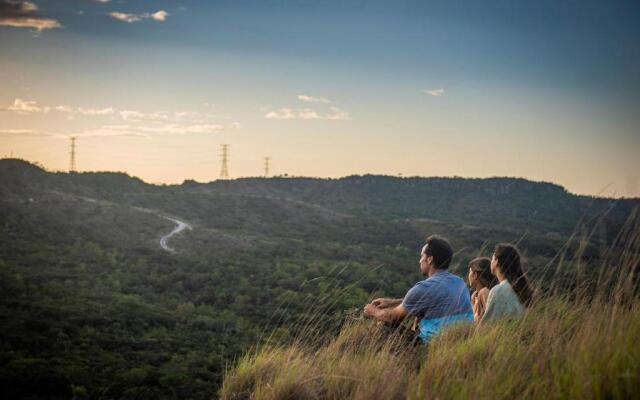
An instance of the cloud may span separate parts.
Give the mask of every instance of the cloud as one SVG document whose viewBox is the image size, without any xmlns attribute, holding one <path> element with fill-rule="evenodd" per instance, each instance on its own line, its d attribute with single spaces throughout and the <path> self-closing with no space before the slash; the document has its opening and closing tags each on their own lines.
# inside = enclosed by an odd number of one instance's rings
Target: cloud
<svg viewBox="0 0 640 400">
<path fill-rule="evenodd" d="M 16 98 L 11 106 L 4 108 L 0 109 L 0 110 L 4 111 L 15 112 L 21 114 L 43 113 L 47 113 L 50 111 L 50 107 L 45 107 L 39 106 L 36 101 L 29 101 L 23 100 Z"/>
<path fill-rule="evenodd" d="M 203 113 L 196 111 L 178 111 L 172 112 L 166 111 L 144 112 L 133 110 L 118 110 L 112 107 L 102 108 L 94 108 L 72 107 L 65 105 L 54 106 L 55 111 L 67 114 L 70 119 L 78 115 L 91 116 L 117 116 L 128 123 L 150 123 L 159 124 L 163 123 L 168 124 L 189 124 L 189 126 L 202 125 L 206 125 L 210 127 L 211 121 L 215 116 L 208 113 Z"/>
<path fill-rule="evenodd" d="M 332 102 L 329 99 L 321 97 L 314 97 L 306 95 L 298 95 L 297 97 L 300 101 L 307 102 L 312 102 L 325 103 L 327 104 Z"/>
<path fill-rule="evenodd" d="M 429 90 L 425 89 L 424 92 L 425 93 L 435 97 L 439 97 L 444 95 L 445 94 L 445 90 L 442 88 L 438 89 L 433 89 Z"/>
<path fill-rule="evenodd" d="M 163 10 L 160 10 L 156 12 L 149 15 L 149 18 L 153 19 L 157 21 L 165 21 L 166 17 L 170 15 L 169 13 Z"/>
<path fill-rule="evenodd" d="M 166 124 L 154 126 L 138 126 L 134 128 L 140 131 L 146 133 L 169 134 L 208 134 L 220 132 L 225 128 L 221 125 L 217 124 L 188 124 L 184 125 L 169 123 L 171 124 Z"/>
<path fill-rule="evenodd" d="M 265 116 L 266 118 L 271 119 L 295 119 L 296 115 L 292 109 L 288 108 L 282 108 L 277 110 L 268 112 Z"/>
<path fill-rule="evenodd" d="M 352 120 L 348 113 L 335 106 L 328 107 L 328 110 L 325 106 L 317 105 L 325 110 L 324 112 L 320 112 L 315 109 L 306 107 L 293 109 L 294 108 L 286 107 L 280 108 L 276 110 L 271 110 L 271 107 L 262 107 L 259 109 L 267 114 L 263 115 L 268 119 L 276 119 L 285 120 L 290 119 L 313 120 L 330 120 L 334 121 L 343 120 Z M 308 103 L 318 103 L 329 104 L 333 103 L 329 99 L 322 97 L 315 97 L 301 94 L 296 96 L 298 100 Z"/>
<path fill-rule="evenodd" d="M 66 114 L 68 120 L 72 120 L 75 118 L 76 112 L 73 108 L 65 105 L 60 105 L 55 107 L 54 106 L 54 110 L 58 112 Z"/>
<path fill-rule="evenodd" d="M 103 3 L 107 3 L 111 1 L 112 0 L 93 0 L 96 2 Z"/>
<path fill-rule="evenodd" d="M 100 109 L 85 109 L 81 107 L 77 110 L 79 114 L 86 115 L 98 115 L 96 116 L 112 115 L 116 112 L 115 111 L 112 107 Z"/>
<path fill-rule="evenodd" d="M 326 118 L 330 120 L 351 120 L 351 119 L 350 115 L 346 112 L 336 107 L 331 107 L 330 110 L 331 110 L 331 114 L 329 114 Z"/>
<path fill-rule="evenodd" d="M 79 116 L 86 116 L 92 118 L 100 118 L 109 117 L 109 121 L 120 120 L 122 124 L 103 125 L 97 128 L 91 128 L 83 131 L 68 133 L 48 133 L 36 131 L 29 129 L 0 129 L 0 136 L 13 135 L 45 136 L 59 138 L 66 138 L 70 136 L 87 137 L 127 136 L 134 137 L 149 137 L 153 135 L 214 134 L 227 129 L 240 129 L 240 124 L 231 120 L 225 126 L 214 121 L 220 118 L 213 115 L 196 111 L 166 111 L 144 112 L 132 110 L 119 110 L 113 107 L 97 108 L 74 107 L 67 105 L 59 105 L 52 107 L 41 105 L 34 101 L 15 99 L 12 105 L 0 109 L 0 111 L 13 112 L 23 114 L 46 113 L 52 110 L 58 113 L 66 115 L 69 120 Z"/>
<path fill-rule="evenodd" d="M 30 137 L 47 136 L 49 135 L 30 129 L 0 129 L 0 136 L 19 136 Z"/>
<path fill-rule="evenodd" d="M 33 28 L 40 32 L 46 29 L 62 28 L 61 24 L 56 19 L 46 18 L 38 15 L 38 7 L 34 2 L 19 0 L 0 0 L 0 25 L 21 28 Z"/>
<path fill-rule="evenodd" d="M 343 120 L 352 120 L 348 113 L 336 107 L 330 107 L 328 114 L 322 114 L 315 110 L 310 108 L 306 108 L 295 110 L 291 108 L 281 108 L 277 110 L 270 111 L 265 114 L 265 118 L 271 119 L 288 120 L 292 119 L 311 120 L 330 120 L 334 121 Z"/>
<path fill-rule="evenodd" d="M 75 110 L 71 107 L 63 105 L 59 105 L 61 106 L 56 106 L 55 109 L 57 111 L 67 113 L 73 113 L 74 111 Z"/>
<path fill-rule="evenodd" d="M 79 107 L 75 108 L 65 105 L 59 105 L 54 107 L 54 110 L 61 113 L 67 114 L 68 119 L 74 119 L 76 115 L 93 116 L 105 116 L 114 115 L 117 111 L 111 107 L 97 109 L 93 108 L 87 108 Z"/>
<path fill-rule="evenodd" d="M 201 116 L 203 115 L 198 112 L 190 111 L 182 111 L 178 112 L 174 112 L 173 114 L 174 118 L 178 120 L 193 119 L 197 119 L 203 117 Z"/>
<path fill-rule="evenodd" d="M 171 117 L 165 112 L 159 112 L 147 113 L 136 111 L 127 110 L 123 110 L 118 112 L 122 119 L 129 121 L 158 121 L 156 122 L 168 121 Z"/>
<path fill-rule="evenodd" d="M 82 137 L 132 137 L 149 138 L 153 135 L 172 134 L 177 134 L 181 135 L 188 134 L 215 134 L 225 129 L 222 125 L 214 124 L 188 124 L 184 125 L 176 124 L 166 124 L 149 126 L 143 125 L 137 125 L 126 124 L 122 125 L 104 125 L 98 128 L 86 130 L 71 134 L 63 134 L 47 135 L 60 138 L 67 138 L 71 136 Z"/>
<path fill-rule="evenodd" d="M 139 21 L 142 19 L 140 15 L 132 14 L 117 12 L 110 12 L 108 15 L 117 20 L 128 23 L 131 23 Z"/>
<path fill-rule="evenodd" d="M 0 136 L 12 136 L 35 137 L 48 137 L 62 139 L 67 139 L 72 136 L 79 137 L 110 137 L 117 136 L 140 137 L 149 137 L 148 135 L 136 131 L 127 125 L 106 125 L 99 128 L 86 130 L 70 134 L 53 133 L 28 129 L 0 129 Z"/>
<path fill-rule="evenodd" d="M 127 23 L 132 23 L 140 21 L 144 19 L 152 19 L 161 22 L 165 21 L 170 14 L 163 10 L 159 10 L 154 13 L 133 14 L 129 13 L 116 12 L 112 12 L 108 13 L 109 16 L 117 20 Z"/>
<path fill-rule="evenodd" d="M 77 137 L 131 137 L 150 138 L 147 134 L 140 132 L 133 127 L 129 125 L 103 125 L 102 127 L 94 129 L 85 130 L 79 133 L 71 135 L 62 135 L 62 137 L 76 136 Z"/>
<path fill-rule="evenodd" d="M 303 109 L 298 111 L 298 117 L 301 119 L 321 119 L 322 117 L 314 110 L 307 108 Z"/>
</svg>

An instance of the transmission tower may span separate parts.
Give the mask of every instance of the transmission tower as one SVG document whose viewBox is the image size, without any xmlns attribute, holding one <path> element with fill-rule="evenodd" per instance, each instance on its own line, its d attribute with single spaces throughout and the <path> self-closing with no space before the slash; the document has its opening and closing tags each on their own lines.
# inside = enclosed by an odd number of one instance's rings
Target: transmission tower
<svg viewBox="0 0 640 400">
<path fill-rule="evenodd" d="M 71 144 L 70 155 L 70 159 L 69 172 L 76 172 L 76 137 L 72 136 L 71 138 L 70 136 L 71 141 L 70 146 Z"/>
<path fill-rule="evenodd" d="M 270 159 L 270 157 L 264 157 L 264 176 L 266 179 L 269 175 Z"/>
<path fill-rule="evenodd" d="M 228 151 L 229 145 L 227 144 L 223 144 L 221 145 L 222 153 L 222 162 L 220 174 L 220 179 L 227 179 L 229 178 L 228 167 Z"/>
</svg>

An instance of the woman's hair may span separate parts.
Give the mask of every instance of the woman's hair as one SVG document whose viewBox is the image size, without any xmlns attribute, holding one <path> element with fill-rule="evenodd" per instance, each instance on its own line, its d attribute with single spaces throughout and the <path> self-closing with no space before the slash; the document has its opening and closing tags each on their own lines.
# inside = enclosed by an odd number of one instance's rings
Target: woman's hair
<svg viewBox="0 0 640 400">
<path fill-rule="evenodd" d="M 533 291 L 523 271 L 521 264 L 521 257 L 519 252 L 515 246 L 505 243 L 501 243 L 495 246 L 494 256 L 495 256 L 497 260 L 499 269 L 512 286 L 522 304 L 526 306 L 530 305 L 533 297 Z"/>
<path fill-rule="evenodd" d="M 476 277 L 481 285 L 490 289 L 498 283 L 497 279 L 491 272 L 491 260 L 486 257 L 479 257 L 470 261 L 469 268 L 476 273 Z"/>
</svg>

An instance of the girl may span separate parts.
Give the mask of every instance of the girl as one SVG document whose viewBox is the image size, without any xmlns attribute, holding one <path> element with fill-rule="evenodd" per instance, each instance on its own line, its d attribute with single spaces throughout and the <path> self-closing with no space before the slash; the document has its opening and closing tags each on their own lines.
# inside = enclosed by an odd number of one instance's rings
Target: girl
<svg viewBox="0 0 640 400">
<path fill-rule="evenodd" d="M 472 260 L 469 265 L 468 281 L 472 291 L 471 300 L 473 306 L 474 320 L 477 322 L 481 320 L 485 312 L 489 293 L 491 288 L 493 288 L 498 282 L 497 278 L 491 273 L 491 260 L 486 257 L 480 257 Z"/>
</svg>

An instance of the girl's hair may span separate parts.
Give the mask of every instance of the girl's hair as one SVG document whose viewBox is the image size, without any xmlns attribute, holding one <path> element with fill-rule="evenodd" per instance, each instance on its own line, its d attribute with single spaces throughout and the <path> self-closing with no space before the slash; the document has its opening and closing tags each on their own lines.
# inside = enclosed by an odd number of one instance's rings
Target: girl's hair
<svg viewBox="0 0 640 400">
<path fill-rule="evenodd" d="M 490 289 L 498 283 L 497 279 L 491 272 L 491 260 L 486 257 L 479 257 L 470 261 L 469 268 L 476 273 L 476 277 L 481 285 Z"/>
<path fill-rule="evenodd" d="M 523 270 L 521 264 L 521 257 L 519 252 L 515 246 L 505 243 L 501 243 L 496 245 L 494 253 L 498 263 L 498 267 L 502 273 L 507 279 L 512 286 L 522 304 L 526 306 L 531 304 L 533 296 L 533 291 Z"/>
</svg>

